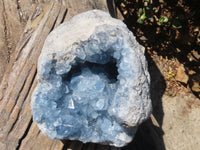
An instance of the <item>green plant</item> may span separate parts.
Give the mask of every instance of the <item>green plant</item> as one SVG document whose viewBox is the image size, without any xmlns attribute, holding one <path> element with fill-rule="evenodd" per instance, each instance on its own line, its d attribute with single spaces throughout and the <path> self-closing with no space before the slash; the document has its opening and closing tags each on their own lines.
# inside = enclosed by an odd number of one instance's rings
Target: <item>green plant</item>
<svg viewBox="0 0 200 150">
<path fill-rule="evenodd" d="M 172 20 L 172 26 L 173 28 L 178 29 L 182 28 L 181 21 L 182 19 L 183 21 L 183 18 L 178 16 L 176 16 L 175 19 Z"/>
<path fill-rule="evenodd" d="M 146 19 L 146 17 L 145 12 L 139 17 L 141 18 L 138 18 L 137 22 L 141 24 L 143 24 L 145 19 Z"/>
<path fill-rule="evenodd" d="M 165 14 L 159 12 L 159 9 L 161 9 L 161 6 L 158 8 L 154 6 L 152 1 L 148 0 L 144 0 L 142 4 L 143 6 L 137 9 L 136 7 L 135 11 L 136 10 L 137 17 L 138 15 L 137 23 L 141 24 L 150 25 L 156 24 L 157 25 L 161 27 L 161 28 L 163 27 L 167 28 L 166 27 L 177 29 L 178 29 L 182 28 L 182 24 L 185 18 L 183 14 L 177 13 L 176 12 L 169 15 Z M 131 1 L 127 0 L 116 0 L 116 2 L 122 3 L 126 5 L 130 3 L 131 5 Z M 130 8 L 125 8 L 128 9 Z"/>
<path fill-rule="evenodd" d="M 143 9 L 141 8 L 139 8 L 139 14 L 142 15 L 143 11 Z"/>
<path fill-rule="evenodd" d="M 146 4 L 144 8 L 139 8 L 138 11 L 140 15 L 140 16 L 137 20 L 137 21 L 139 24 L 143 24 L 146 19 L 151 20 L 153 19 L 152 16 L 151 16 L 148 14 L 151 10 L 149 6 L 148 7 L 149 0 L 144 0 L 144 2 L 147 2 L 147 6 Z"/>
<path fill-rule="evenodd" d="M 161 17 L 160 17 L 157 23 L 161 25 L 168 22 L 169 20 L 167 17 L 163 16 Z"/>
</svg>

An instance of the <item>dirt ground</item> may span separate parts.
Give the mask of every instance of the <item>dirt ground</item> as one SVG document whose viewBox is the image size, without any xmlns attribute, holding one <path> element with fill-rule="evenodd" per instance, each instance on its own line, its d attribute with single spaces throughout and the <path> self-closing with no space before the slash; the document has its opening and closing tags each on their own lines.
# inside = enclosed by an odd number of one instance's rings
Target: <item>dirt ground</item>
<svg viewBox="0 0 200 150">
<path fill-rule="evenodd" d="M 136 1 L 126 0 L 122 1 L 118 0 L 117 4 L 124 17 L 124 21 L 136 37 L 140 44 L 146 48 L 146 53 L 145 53 L 149 66 L 149 70 L 151 78 L 151 97 L 153 105 L 153 113 L 150 118 L 140 126 L 133 142 L 121 149 L 126 150 L 132 149 L 137 150 L 198 150 L 200 146 L 200 103 L 199 99 L 200 95 L 200 41 L 199 39 L 200 35 L 198 22 L 200 22 L 198 6 L 193 0 L 191 3 L 185 3 L 180 0 L 169 3 L 162 0 L 154 2 L 155 1 L 150 1 L 146 4 L 142 1 L 134 0 Z M 14 51 L 22 31 L 35 5 L 34 1 L 23 3 L 23 1 L 17 1 L 13 2 L 9 0 L 0 2 L 0 72 L 0 82 L 7 67 L 12 59 L 13 50 Z M 136 21 L 142 16 L 139 13 L 139 8 L 146 9 L 147 6 L 154 11 L 149 13 L 153 16 L 153 21 L 145 19 L 142 25 Z M 157 23 L 156 18 L 158 19 L 163 16 L 168 17 L 169 21 L 160 25 Z M 177 15 L 183 14 L 184 16 L 182 20 L 176 20 Z M 173 17 L 175 17 L 176 27 L 173 27 Z"/>
</svg>

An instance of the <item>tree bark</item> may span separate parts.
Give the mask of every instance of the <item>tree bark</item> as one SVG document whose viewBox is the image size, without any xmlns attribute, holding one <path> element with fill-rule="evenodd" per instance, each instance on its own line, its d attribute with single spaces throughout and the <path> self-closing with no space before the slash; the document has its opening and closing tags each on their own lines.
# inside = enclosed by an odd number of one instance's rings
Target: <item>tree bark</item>
<svg viewBox="0 0 200 150">
<path fill-rule="evenodd" d="M 30 149 L 51 150 L 61 150 L 70 148 L 74 150 L 89 149 L 109 149 L 109 146 L 102 146 L 94 144 L 83 144 L 80 142 L 53 140 L 42 134 L 38 128 L 35 122 L 32 121 L 31 109 L 30 107 L 31 95 L 37 83 L 36 77 L 37 71 L 37 61 L 45 40 L 49 33 L 61 23 L 68 20 L 73 16 L 79 13 L 92 9 L 100 9 L 109 12 L 113 17 L 117 17 L 117 11 L 113 0 L 75 0 L 41 1 L 31 1 L 25 0 L 25 2 L 21 1 L 11 2 L 11 0 L 1 0 L 0 5 L 1 8 L 0 17 L 4 21 L 0 23 L 0 32 L 3 38 L 0 39 L 0 52 L 5 52 L 5 54 L 1 54 L 0 57 L 4 58 L 3 55 L 9 56 L 5 51 L 9 52 L 12 48 L 12 58 L 4 61 L 9 62 L 9 63 L 0 64 L 5 66 L 6 68 L 0 87 L 0 150 L 11 150 L 15 149 L 26 150 Z M 9 43 L 12 43 L 12 45 L 9 50 Z"/>
</svg>

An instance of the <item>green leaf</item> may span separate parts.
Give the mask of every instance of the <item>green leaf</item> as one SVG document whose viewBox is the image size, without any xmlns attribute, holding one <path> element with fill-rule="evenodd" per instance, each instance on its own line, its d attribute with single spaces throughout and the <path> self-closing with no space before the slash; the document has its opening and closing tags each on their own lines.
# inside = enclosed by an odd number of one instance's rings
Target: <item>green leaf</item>
<svg viewBox="0 0 200 150">
<path fill-rule="evenodd" d="M 143 12 L 143 9 L 141 8 L 139 8 L 139 10 L 140 16 Z"/>
<path fill-rule="evenodd" d="M 140 17 L 137 21 L 139 24 L 143 24 L 144 23 L 144 19 L 143 21 Z"/>
<path fill-rule="evenodd" d="M 181 25 L 177 26 L 173 24 L 172 25 L 173 28 L 178 29 L 182 28 L 182 26 Z"/>
<path fill-rule="evenodd" d="M 146 10 L 150 10 L 150 8 L 149 7 L 145 7 Z"/>
<path fill-rule="evenodd" d="M 146 17 L 145 13 L 143 13 L 140 18 L 144 21 L 146 18 Z"/>
<path fill-rule="evenodd" d="M 144 0 L 144 2 L 149 2 L 149 0 Z"/>
<path fill-rule="evenodd" d="M 159 24 L 166 23 L 168 22 L 168 18 L 164 16 L 162 16 L 161 19 L 160 17 L 158 22 L 161 23 Z"/>
<path fill-rule="evenodd" d="M 176 19 L 172 21 L 172 27 L 176 29 L 178 29 L 182 28 L 182 25 L 180 21 Z"/>
<path fill-rule="evenodd" d="M 137 21 L 138 23 L 143 24 L 145 19 L 146 19 L 146 17 L 145 12 L 144 12 Z"/>
</svg>

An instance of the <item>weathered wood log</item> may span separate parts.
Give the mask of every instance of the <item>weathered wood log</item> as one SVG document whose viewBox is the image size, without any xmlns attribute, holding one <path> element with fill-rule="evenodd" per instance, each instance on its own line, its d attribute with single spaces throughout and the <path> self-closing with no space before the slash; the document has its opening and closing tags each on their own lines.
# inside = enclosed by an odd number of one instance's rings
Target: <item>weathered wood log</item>
<svg viewBox="0 0 200 150">
<path fill-rule="evenodd" d="M 21 33 L 23 33 L 24 27 L 26 24 L 33 10 L 39 3 L 41 4 L 47 1 L 45 0 L 41 0 L 35 1 L 25 0 L 21 1 L 17 0 L 16 1 L 10 0 L 1 0 L 0 3 L 0 61 L 0 81 L 1 81 L 3 73 L 5 72 L 5 68 L 12 58 L 13 55 L 12 55 L 16 47 L 16 45 L 19 40 Z"/>
<path fill-rule="evenodd" d="M 8 65 L 0 86 L 0 149 L 5 150 L 22 149 L 20 150 L 28 149 L 55 150 L 71 148 L 76 150 L 81 149 L 109 149 L 109 146 L 103 146 L 93 144 L 89 144 L 85 145 L 80 142 L 70 142 L 72 141 L 63 142 L 59 140 L 52 140 L 42 134 L 35 123 L 32 122 L 32 118 L 30 106 L 31 96 L 32 92 L 36 86 L 37 82 L 35 78 L 37 73 L 37 61 L 46 38 L 49 33 L 62 22 L 66 21 L 76 14 L 92 9 L 96 8 L 104 10 L 110 12 L 113 16 L 117 17 L 117 12 L 114 6 L 113 0 L 108 1 L 104 0 L 87 0 L 81 1 L 77 0 L 69 1 L 71 0 L 60 1 L 62 0 L 49 3 L 37 3 L 33 12 L 30 16 L 22 33 L 22 26 L 19 27 L 19 33 L 16 34 L 21 34 L 20 39 L 16 39 L 18 42 L 14 52 L 13 53 L 13 58 Z"/>
</svg>

